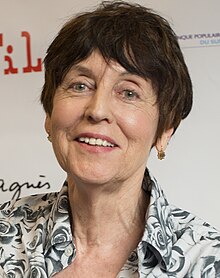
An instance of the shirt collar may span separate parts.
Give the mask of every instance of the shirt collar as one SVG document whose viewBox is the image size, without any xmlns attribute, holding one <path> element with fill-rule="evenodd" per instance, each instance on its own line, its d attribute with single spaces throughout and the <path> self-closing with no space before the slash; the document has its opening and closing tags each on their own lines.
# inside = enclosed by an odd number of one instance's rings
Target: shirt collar
<svg viewBox="0 0 220 278">
<path fill-rule="evenodd" d="M 150 194 L 150 203 L 147 210 L 146 215 L 145 230 L 141 241 L 138 247 L 139 253 L 143 258 L 144 264 L 151 263 L 155 261 L 149 253 L 153 254 L 156 257 L 157 261 L 163 269 L 167 269 L 171 262 L 171 256 L 173 241 L 175 236 L 173 230 L 174 225 L 170 207 L 164 194 L 161 188 L 154 177 L 150 174 L 147 168 L 144 175 L 143 184 L 143 189 Z"/>
<path fill-rule="evenodd" d="M 45 251 L 47 252 L 49 248 L 55 245 L 60 244 L 64 244 L 72 241 L 72 234 L 70 220 L 70 209 L 68 197 L 68 193 L 67 182 L 64 182 L 64 184 L 59 193 L 55 193 L 56 195 L 55 197 L 56 199 L 52 207 L 48 221 L 47 230 L 48 237 Z"/>
</svg>

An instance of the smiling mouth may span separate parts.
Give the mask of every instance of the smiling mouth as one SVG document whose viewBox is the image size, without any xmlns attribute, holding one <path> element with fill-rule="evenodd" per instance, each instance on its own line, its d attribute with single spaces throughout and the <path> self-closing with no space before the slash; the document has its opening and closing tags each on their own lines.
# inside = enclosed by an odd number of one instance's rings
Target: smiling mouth
<svg viewBox="0 0 220 278">
<path fill-rule="evenodd" d="M 103 140 L 99 138 L 95 138 L 83 137 L 79 137 L 77 140 L 82 143 L 83 143 L 94 146 L 107 147 L 112 147 L 110 148 L 116 147 L 116 145 L 111 143 L 106 140 Z"/>
</svg>

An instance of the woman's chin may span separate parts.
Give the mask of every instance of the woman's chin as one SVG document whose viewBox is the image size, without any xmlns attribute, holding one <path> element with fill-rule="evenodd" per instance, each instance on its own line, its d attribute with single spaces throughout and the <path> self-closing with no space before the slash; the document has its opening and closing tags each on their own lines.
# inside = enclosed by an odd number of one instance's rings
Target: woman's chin
<svg viewBox="0 0 220 278">
<path fill-rule="evenodd" d="M 68 174 L 68 178 L 73 180 L 74 184 L 79 185 L 94 186 L 92 187 L 97 188 L 101 186 L 110 186 L 115 183 L 116 179 L 116 174 L 110 171 L 107 171 L 103 169 L 99 169 L 91 168 L 93 169 L 82 170 L 78 172 L 78 171 L 71 172 Z"/>
</svg>

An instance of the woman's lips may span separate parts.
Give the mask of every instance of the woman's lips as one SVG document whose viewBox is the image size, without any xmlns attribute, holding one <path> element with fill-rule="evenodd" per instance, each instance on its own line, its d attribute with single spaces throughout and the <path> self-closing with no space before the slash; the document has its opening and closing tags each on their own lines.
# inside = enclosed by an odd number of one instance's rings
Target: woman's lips
<svg viewBox="0 0 220 278">
<path fill-rule="evenodd" d="M 107 147 L 114 147 L 115 145 L 105 140 L 103 140 L 99 138 L 91 138 L 85 137 L 82 137 L 78 138 L 79 142 L 83 142 L 90 145 L 102 146 Z"/>
<path fill-rule="evenodd" d="M 89 146 L 104 147 L 111 148 L 118 147 L 118 146 L 113 139 L 107 136 L 99 134 L 89 133 L 82 133 L 78 136 L 77 136 L 76 140 L 81 143 L 85 144 Z"/>
</svg>

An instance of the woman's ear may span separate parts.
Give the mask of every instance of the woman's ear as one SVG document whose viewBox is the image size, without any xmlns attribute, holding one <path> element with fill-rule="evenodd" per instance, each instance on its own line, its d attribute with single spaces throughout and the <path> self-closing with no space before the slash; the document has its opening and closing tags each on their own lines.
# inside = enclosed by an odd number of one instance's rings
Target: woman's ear
<svg viewBox="0 0 220 278">
<path fill-rule="evenodd" d="M 166 149 L 172 135 L 174 130 L 174 128 L 171 128 L 167 130 L 163 132 L 163 133 L 161 137 L 157 139 L 155 146 L 158 152 L 158 153 L 162 151 L 164 152 Z"/>
<path fill-rule="evenodd" d="M 44 127 L 45 127 L 45 131 L 46 131 L 48 135 L 50 135 L 51 127 L 50 128 L 51 120 L 51 119 L 48 113 L 46 115 Z"/>
</svg>

